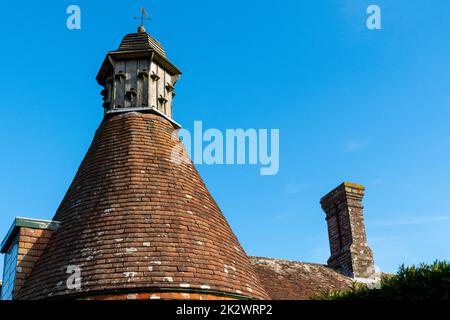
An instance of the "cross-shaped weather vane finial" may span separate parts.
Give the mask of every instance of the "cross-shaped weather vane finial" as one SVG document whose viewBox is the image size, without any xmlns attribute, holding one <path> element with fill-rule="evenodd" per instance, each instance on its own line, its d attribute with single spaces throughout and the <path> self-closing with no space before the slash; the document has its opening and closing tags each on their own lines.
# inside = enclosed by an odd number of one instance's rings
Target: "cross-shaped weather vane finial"
<svg viewBox="0 0 450 320">
<path fill-rule="evenodd" d="M 140 7 L 141 17 L 134 17 L 134 19 L 141 20 L 141 23 L 139 27 L 138 26 L 138 31 L 139 33 L 143 33 L 146 32 L 144 25 L 144 20 L 151 20 L 151 19 L 148 14 L 144 7 Z"/>
</svg>

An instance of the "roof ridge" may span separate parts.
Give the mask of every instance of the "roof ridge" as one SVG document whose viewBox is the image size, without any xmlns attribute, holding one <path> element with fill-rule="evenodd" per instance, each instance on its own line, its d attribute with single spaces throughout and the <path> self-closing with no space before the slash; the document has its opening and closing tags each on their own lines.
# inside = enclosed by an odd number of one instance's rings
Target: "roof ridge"
<svg viewBox="0 0 450 320">
<path fill-rule="evenodd" d="M 297 263 L 313 265 L 322 266 L 329 268 L 330 267 L 325 264 L 312 262 L 306 262 L 294 260 L 292 260 L 281 258 L 262 257 L 260 256 L 249 256 L 250 259 L 261 259 L 270 260 L 275 261 L 273 260 L 280 261 L 284 261 L 293 263 Z"/>
</svg>

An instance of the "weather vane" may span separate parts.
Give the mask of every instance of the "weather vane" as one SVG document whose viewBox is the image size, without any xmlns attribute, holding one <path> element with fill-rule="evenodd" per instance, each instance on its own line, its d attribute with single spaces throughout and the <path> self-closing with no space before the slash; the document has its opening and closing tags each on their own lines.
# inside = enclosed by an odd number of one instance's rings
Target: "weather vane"
<svg viewBox="0 0 450 320">
<path fill-rule="evenodd" d="M 151 20 L 151 19 L 148 14 L 144 7 L 140 7 L 141 17 L 134 17 L 134 19 L 139 20 L 141 20 L 141 23 L 138 29 L 140 33 L 141 32 L 145 32 L 144 21 L 145 20 Z"/>
</svg>

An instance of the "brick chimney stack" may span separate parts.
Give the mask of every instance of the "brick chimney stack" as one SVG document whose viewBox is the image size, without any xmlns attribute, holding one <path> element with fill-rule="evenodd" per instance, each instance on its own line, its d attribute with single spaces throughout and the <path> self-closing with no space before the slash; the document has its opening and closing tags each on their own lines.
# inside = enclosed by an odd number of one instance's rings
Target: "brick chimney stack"
<svg viewBox="0 0 450 320">
<path fill-rule="evenodd" d="M 372 276 L 374 272 L 374 265 L 373 254 L 367 243 L 363 213 L 362 199 L 363 199 L 365 188 L 357 184 L 345 182 L 321 199 L 321 205 L 326 214 L 327 221 L 331 255 L 327 262 L 329 266 L 345 275 L 355 278 L 368 278 Z"/>
</svg>

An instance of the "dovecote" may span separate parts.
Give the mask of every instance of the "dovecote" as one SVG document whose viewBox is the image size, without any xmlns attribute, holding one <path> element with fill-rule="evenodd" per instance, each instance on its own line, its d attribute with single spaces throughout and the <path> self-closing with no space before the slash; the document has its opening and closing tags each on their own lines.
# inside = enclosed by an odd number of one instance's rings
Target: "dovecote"
<svg viewBox="0 0 450 320">
<path fill-rule="evenodd" d="M 169 61 L 161 44 L 153 38 L 141 27 L 137 33 L 130 34 L 125 36 L 118 50 L 109 52 L 97 76 L 97 81 L 104 88 L 101 92 L 105 114 L 132 111 L 152 111 L 163 115 L 172 121 L 173 116 L 173 99 L 175 95 L 174 87 L 181 74 L 177 67 Z"/>
</svg>

